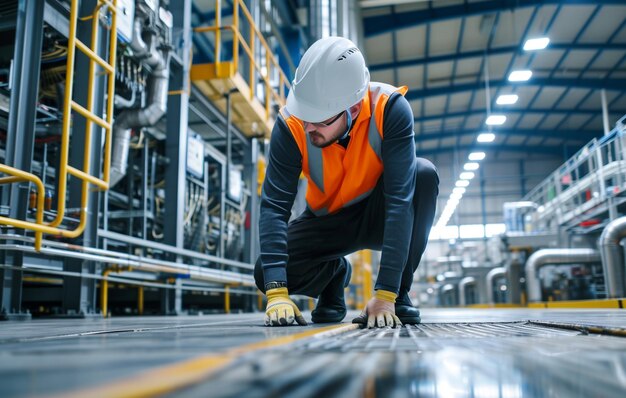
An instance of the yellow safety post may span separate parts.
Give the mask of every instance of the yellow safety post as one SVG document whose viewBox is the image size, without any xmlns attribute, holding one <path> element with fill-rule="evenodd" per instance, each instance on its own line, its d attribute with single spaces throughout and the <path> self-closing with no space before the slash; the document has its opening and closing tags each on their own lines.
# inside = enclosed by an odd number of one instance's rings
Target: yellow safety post
<svg viewBox="0 0 626 398">
<path fill-rule="evenodd" d="M 260 290 L 258 291 L 257 302 L 258 310 L 261 311 L 263 311 L 263 294 Z"/>
<path fill-rule="evenodd" d="M 104 318 L 109 317 L 108 310 L 108 287 L 109 287 L 107 278 L 109 273 L 113 272 L 113 269 L 105 269 L 102 274 L 103 278 L 101 281 L 101 311 Z"/>
<path fill-rule="evenodd" d="M 235 34 L 233 38 L 233 67 L 235 72 L 238 71 L 238 63 L 239 55 L 238 57 L 239 43 L 239 35 Z M 233 6 L 234 7 L 233 14 L 233 23 L 234 31 L 239 32 L 239 1 L 235 0 Z"/>
<path fill-rule="evenodd" d="M 139 315 L 143 315 L 144 309 L 144 288 L 143 286 L 139 286 L 138 289 L 138 313 Z"/>
<path fill-rule="evenodd" d="M 106 269 L 102 271 L 101 290 L 100 294 L 101 302 L 101 311 L 104 318 L 109 317 L 108 310 L 108 290 L 109 286 L 108 275 L 111 273 L 118 273 L 124 271 L 132 271 L 132 267 L 120 267 L 116 265 Z M 143 292 L 142 294 L 142 301 L 143 299 Z"/>
<path fill-rule="evenodd" d="M 224 303 L 225 307 L 225 313 L 228 314 L 229 314 L 231 309 L 230 306 L 230 289 L 229 285 L 226 285 L 225 288 L 225 293 L 224 291 L 225 299 Z"/>
<path fill-rule="evenodd" d="M 371 250 L 364 250 L 362 253 L 363 262 L 362 263 L 362 284 L 364 305 L 372 298 L 373 294 L 372 268 L 372 261 Z"/>
</svg>

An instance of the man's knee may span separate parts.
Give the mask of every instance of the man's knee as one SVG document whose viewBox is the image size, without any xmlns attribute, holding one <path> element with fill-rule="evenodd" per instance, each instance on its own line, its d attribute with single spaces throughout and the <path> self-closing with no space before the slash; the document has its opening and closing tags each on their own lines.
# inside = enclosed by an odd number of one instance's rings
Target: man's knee
<svg viewBox="0 0 626 398">
<path fill-rule="evenodd" d="M 417 172 L 416 174 L 417 184 L 416 188 L 421 191 L 427 187 L 435 188 L 438 192 L 439 179 L 437 170 L 433 163 L 426 159 L 417 157 L 416 159 L 417 165 Z"/>
<path fill-rule="evenodd" d="M 265 293 L 264 286 L 265 286 L 263 270 L 260 256 L 259 256 L 255 264 L 254 273 L 254 277 L 256 285 L 261 292 Z"/>
</svg>

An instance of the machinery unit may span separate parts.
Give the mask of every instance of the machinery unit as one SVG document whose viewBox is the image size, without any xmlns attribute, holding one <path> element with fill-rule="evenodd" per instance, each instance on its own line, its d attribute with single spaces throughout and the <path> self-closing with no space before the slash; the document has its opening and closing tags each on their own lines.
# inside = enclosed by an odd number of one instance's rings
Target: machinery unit
<svg viewBox="0 0 626 398">
<path fill-rule="evenodd" d="M 115 3 L 101 0 L 48 0 L 27 10 L 41 17 L 34 26 L 41 31 L 41 42 L 23 43 L 37 49 L 28 60 L 16 58 L 20 43 L 6 43 L 0 62 L 0 159 L 2 176 L 0 212 L 3 277 L 15 280 L 11 292 L 0 305 L 3 317 L 29 317 L 33 315 L 96 316 L 115 314 L 166 314 L 252 310 L 260 305 L 251 272 L 258 253 L 257 234 L 259 187 L 257 160 L 265 154 L 265 144 L 255 132 L 257 113 L 244 114 L 239 90 L 222 92 L 215 98 L 202 91 L 203 84 L 220 84 L 214 79 L 190 79 L 193 59 L 191 46 L 206 52 L 206 33 L 191 30 L 190 0 L 119 0 Z M 251 45 L 259 51 L 242 59 L 235 78 L 245 76 L 247 90 L 262 85 L 254 97 L 242 99 L 266 110 L 263 123 L 273 122 L 276 110 L 283 105 L 288 81 L 279 65 L 284 63 L 275 38 L 266 43 L 244 2 L 237 1 L 242 28 L 253 32 L 230 56 Z M 17 135 L 15 125 L 26 113 L 8 112 L 18 105 L 15 90 L 32 95 L 34 126 Z M 40 72 L 40 76 L 16 86 L 17 75 Z M 202 22 L 207 25 L 223 23 L 215 14 Z M 219 36 L 211 45 L 226 47 L 227 40 Z M 220 63 L 219 54 L 207 54 L 209 62 Z M 271 66 L 275 68 L 265 73 L 257 65 Z M 17 1 L 6 7 L 17 12 Z M 253 72 L 243 73 L 244 64 Z M 252 124 L 238 123 L 243 118 Z"/>
</svg>

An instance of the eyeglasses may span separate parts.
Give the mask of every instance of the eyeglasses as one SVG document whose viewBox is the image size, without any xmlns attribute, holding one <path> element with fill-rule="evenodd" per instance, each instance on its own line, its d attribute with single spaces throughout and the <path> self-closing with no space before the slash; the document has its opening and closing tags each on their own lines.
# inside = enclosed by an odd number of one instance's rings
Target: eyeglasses
<svg viewBox="0 0 626 398">
<path fill-rule="evenodd" d="M 305 122 L 317 128 L 325 128 L 330 126 L 336 122 L 345 112 L 345 111 L 340 113 L 327 122 L 314 122 L 316 123 L 310 122 Z"/>
</svg>

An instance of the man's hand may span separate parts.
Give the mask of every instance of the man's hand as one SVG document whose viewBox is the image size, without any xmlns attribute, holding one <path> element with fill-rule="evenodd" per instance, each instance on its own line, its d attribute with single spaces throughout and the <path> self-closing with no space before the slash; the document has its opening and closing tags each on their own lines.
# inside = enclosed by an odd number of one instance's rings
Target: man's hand
<svg viewBox="0 0 626 398">
<path fill-rule="evenodd" d="M 397 294 L 383 290 L 377 290 L 375 296 L 369 300 L 365 308 L 359 316 L 351 321 L 354 323 L 365 325 L 369 328 L 381 327 L 401 327 L 402 323 L 395 314 L 395 301 Z"/>
<path fill-rule="evenodd" d="M 287 288 L 274 288 L 276 289 L 271 289 L 266 292 L 267 300 L 267 304 L 265 316 L 265 326 L 286 326 L 292 324 L 295 320 L 299 325 L 306 326 L 307 323 L 298 308 L 289 297 Z"/>
</svg>

